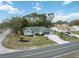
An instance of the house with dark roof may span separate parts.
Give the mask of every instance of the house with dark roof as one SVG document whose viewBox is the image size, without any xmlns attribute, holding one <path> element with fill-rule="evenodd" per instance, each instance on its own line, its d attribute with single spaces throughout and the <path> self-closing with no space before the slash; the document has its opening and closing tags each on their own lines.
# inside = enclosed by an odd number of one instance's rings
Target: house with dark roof
<svg viewBox="0 0 79 59">
<path fill-rule="evenodd" d="M 26 27 L 24 28 L 23 29 L 23 34 L 27 36 L 40 35 L 47 35 L 52 33 L 52 30 L 46 27 Z"/>
</svg>

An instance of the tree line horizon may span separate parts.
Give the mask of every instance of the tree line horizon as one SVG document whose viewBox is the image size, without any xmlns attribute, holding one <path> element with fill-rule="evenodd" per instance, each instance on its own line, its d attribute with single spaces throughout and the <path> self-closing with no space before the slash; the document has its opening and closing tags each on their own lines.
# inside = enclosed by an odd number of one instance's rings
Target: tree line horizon
<svg viewBox="0 0 79 59">
<path fill-rule="evenodd" d="M 10 18 L 6 19 L 5 20 L 4 22 L 0 24 L 0 28 L 12 28 L 14 31 L 15 32 L 17 33 L 17 31 L 21 31 L 22 29 L 22 28 L 26 27 L 30 27 L 33 26 L 31 27 L 35 26 L 33 27 L 38 26 L 42 26 L 46 27 L 55 26 L 55 24 L 64 24 L 75 25 L 79 25 L 79 19 L 75 20 L 74 20 L 70 22 L 59 20 L 57 22 L 53 22 L 55 15 L 54 13 L 42 14 L 34 13 L 32 13 L 21 17 L 19 16 L 12 17 L 9 19 Z"/>
</svg>

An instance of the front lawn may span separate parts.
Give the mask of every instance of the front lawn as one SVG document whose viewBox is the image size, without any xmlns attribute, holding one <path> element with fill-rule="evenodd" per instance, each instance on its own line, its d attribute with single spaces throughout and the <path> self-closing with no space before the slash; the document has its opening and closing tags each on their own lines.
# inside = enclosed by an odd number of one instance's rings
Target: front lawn
<svg viewBox="0 0 79 59">
<path fill-rule="evenodd" d="M 42 47 L 49 46 L 55 44 L 56 44 L 56 43 L 50 40 L 46 37 L 42 36 L 35 36 L 33 37 L 23 36 L 24 39 L 22 40 L 29 40 L 29 42 L 22 42 L 18 41 L 21 39 L 19 38 L 18 37 L 13 35 L 14 34 L 9 34 L 11 35 L 8 35 L 7 39 L 2 42 L 4 43 L 2 43 L 5 47 L 9 48 L 18 49 L 24 49 L 25 48 L 26 49 L 30 47 Z"/>
</svg>

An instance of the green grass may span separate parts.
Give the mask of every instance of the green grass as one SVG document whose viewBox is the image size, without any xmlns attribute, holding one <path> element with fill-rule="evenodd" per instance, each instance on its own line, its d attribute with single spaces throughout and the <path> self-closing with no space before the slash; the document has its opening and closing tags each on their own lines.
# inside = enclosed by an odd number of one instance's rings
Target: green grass
<svg viewBox="0 0 79 59">
<path fill-rule="evenodd" d="M 79 42 L 79 38 L 75 37 L 71 37 L 67 35 L 63 34 L 61 35 L 60 33 L 56 33 L 60 38 L 66 41 L 75 42 Z"/>
<path fill-rule="evenodd" d="M 77 34 L 79 35 L 79 31 L 75 32 L 72 33 Z"/>
<path fill-rule="evenodd" d="M 31 37 L 23 36 L 24 40 L 31 40 L 28 42 L 19 42 L 19 38 L 15 36 L 10 34 L 7 39 L 3 41 L 3 45 L 8 48 L 19 49 L 23 49 L 21 48 L 28 47 L 26 48 L 31 47 L 38 47 L 46 45 L 49 46 L 47 45 L 52 45 L 56 43 L 50 40 L 46 37 L 42 36 L 37 36 Z"/>
</svg>

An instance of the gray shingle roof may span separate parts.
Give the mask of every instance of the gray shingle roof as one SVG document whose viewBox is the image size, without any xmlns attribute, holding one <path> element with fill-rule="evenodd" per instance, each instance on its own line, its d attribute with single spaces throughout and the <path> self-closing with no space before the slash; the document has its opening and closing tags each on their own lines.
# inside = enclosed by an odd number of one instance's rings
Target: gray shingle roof
<svg viewBox="0 0 79 59">
<path fill-rule="evenodd" d="M 27 30 L 31 30 L 35 32 L 47 32 L 51 31 L 49 28 L 45 27 L 27 27 L 23 28 L 23 31 Z"/>
</svg>

